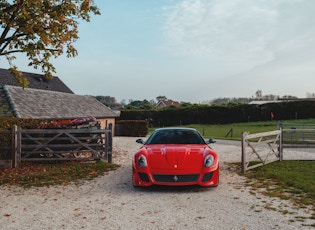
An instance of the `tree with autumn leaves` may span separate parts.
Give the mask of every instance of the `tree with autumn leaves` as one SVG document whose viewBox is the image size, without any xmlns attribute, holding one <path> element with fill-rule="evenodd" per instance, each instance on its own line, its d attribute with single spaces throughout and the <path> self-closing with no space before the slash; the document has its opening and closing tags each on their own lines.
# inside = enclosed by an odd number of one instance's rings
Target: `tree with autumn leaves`
<svg viewBox="0 0 315 230">
<path fill-rule="evenodd" d="M 52 78 L 52 74 L 55 73 L 55 68 L 50 61 L 51 58 L 56 58 L 66 53 L 67 57 L 73 57 L 77 55 L 77 51 L 73 44 L 79 38 L 78 33 L 78 23 L 83 20 L 89 22 L 91 14 L 95 15 L 100 14 L 99 10 L 93 0 L 0 0 L 0 56 L 4 56 L 10 64 L 13 75 L 20 84 L 24 87 L 28 86 L 27 80 L 13 63 L 15 58 L 15 53 L 25 53 L 29 60 L 29 65 L 36 69 L 40 68 L 47 78 Z"/>
</svg>

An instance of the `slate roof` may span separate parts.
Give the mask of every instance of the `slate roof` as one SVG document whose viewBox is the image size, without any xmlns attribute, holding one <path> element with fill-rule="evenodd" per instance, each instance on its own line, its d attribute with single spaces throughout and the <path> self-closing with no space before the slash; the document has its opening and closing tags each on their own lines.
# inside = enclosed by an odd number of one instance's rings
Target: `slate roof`
<svg viewBox="0 0 315 230">
<path fill-rule="evenodd" d="M 10 106 L 4 93 L 1 86 L 0 87 L 0 117 L 2 116 L 6 117 L 10 117 L 14 116 L 13 111 Z"/>
<path fill-rule="evenodd" d="M 73 91 L 64 84 L 58 77 L 54 77 L 53 79 L 48 79 L 44 77 L 44 75 L 32 73 L 24 72 L 22 72 L 24 77 L 28 78 L 29 84 L 28 88 L 40 89 L 45 90 L 55 91 L 67 93 L 73 93 Z M 13 77 L 10 70 L 0 68 L 0 86 L 5 85 L 21 86 L 19 84 Z"/>
<path fill-rule="evenodd" d="M 6 85 L 3 86 L 3 90 L 13 110 L 15 117 L 24 118 L 53 119 L 70 119 L 87 117 L 91 116 L 97 118 L 111 118 L 118 117 L 118 115 L 106 106 L 91 96 L 76 95 L 71 93 L 66 93 L 28 88 L 24 88 L 15 86 Z"/>
</svg>

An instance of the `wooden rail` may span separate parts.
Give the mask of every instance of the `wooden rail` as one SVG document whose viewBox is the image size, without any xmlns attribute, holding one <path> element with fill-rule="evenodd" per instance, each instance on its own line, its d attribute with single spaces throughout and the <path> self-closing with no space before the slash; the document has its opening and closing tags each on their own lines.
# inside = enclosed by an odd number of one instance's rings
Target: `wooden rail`
<svg viewBox="0 0 315 230">
<path fill-rule="evenodd" d="M 276 161 L 280 161 L 283 160 L 283 149 L 288 148 L 297 148 L 301 149 L 310 148 L 315 148 L 315 129 L 282 129 L 280 126 L 280 129 L 275 131 L 254 134 L 242 133 L 242 172 L 244 173 L 248 170 Z"/>
<path fill-rule="evenodd" d="M 13 167 L 18 166 L 20 162 L 27 161 L 53 161 L 76 160 L 95 160 L 104 159 L 112 163 L 112 130 L 90 129 L 22 129 L 16 126 L 12 127 L 12 146 L 1 147 L 0 151 L 11 149 L 12 161 Z M 8 134 L 8 131 L 1 131 L 0 133 L 4 133 Z"/>
<path fill-rule="evenodd" d="M 242 134 L 242 172 L 244 173 L 248 170 L 267 164 L 272 162 L 281 160 L 283 159 L 282 154 L 282 130 L 277 130 L 275 131 L 252 134 L 246 133 L 246 132 Z"/>
</svg>

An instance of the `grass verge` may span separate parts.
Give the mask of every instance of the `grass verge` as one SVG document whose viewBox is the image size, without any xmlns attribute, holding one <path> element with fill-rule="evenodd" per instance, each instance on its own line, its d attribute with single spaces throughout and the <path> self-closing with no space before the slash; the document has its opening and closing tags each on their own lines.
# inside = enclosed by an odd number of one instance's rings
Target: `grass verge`
<svg viewBox="0 0 315 230">
<path fill-rule="evenodd" d="M 65 185 L 71 183 L 78 183 L 82 182 L 86 180 L 90 180 L 94 178 L 104 174 L 104 173 L 115 169 L 120 166 L 115 164 L 111 164 L 106 162 L 100 161 L 95 162 L 78 162 L 38 163 L 23 163 L 20 168 L 16 168 L 0 170 L 0 185 L 15 185 L 20 186 L 25 188 L 33 186 L 38 187 L 42 186 L 61 185 Z"/>
<path fill-rule="evenodd" d="M 280 197 L 281 199 L 290 200 L 300 208 L 312 207 L 313 211 L 310 218 L 315 220 L 315 161 L 282 161 L 280 162 L 276 162 L 260 167 L 254 169 L 245 175 L 250 179 L 248 183 L 254 190 L 257 189 L 263 188 L 264 194 L 273 197 Z M 254 181 L 251 179 L 255 179 Z"/>
</svg>

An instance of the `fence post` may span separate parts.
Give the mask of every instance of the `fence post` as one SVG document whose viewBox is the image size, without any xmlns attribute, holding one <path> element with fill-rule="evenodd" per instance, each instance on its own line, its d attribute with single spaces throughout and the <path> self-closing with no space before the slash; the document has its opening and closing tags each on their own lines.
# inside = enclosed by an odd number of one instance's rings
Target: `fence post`
<svg viewBox="0 0 315 230">
<path fill-rule="evenodd" d="M 106 130 L 105 133 L 105 149 L 104 160 L 107 160 L 108 163 L 112 163 L 112 147 L 113 141 L 112 142 L 113 137 L 112 139 L 112 134 L 111 130 Z"/>
<path fill-rule="evenodd" d="M 280 127 L 280 131 L 279 144 L 279 160 L 282 161 L 283 159 L 283 129 L 284 128 Z"/>
<path fill-rule="evenodd" d="M 231 139 L 233 136 L 233 127 L 232 127 L 225 136 L 226 137 L 230 134 Z"/>
<path fill-rule="evenodd" d="M 112 163 L 112 148 L 113 142 L 112 133 L 110 130 L 108 133 L 108 150 L 107 148 L 108 152 L 108 162 L 111 163 Z"/>
<path fill-rule="evenodd" d="M 21 163 L 22 147 L 22 131 L 21 127 L 17 126 L 17 149 L 16 153 L 17 153 L 16 157 L 17 161 L 17 167 L 20 167 Z"/>
<path fill-rule="evenodd" d="M 18 126 L 14 125 L 12 127 L 12 146 L 12 167 L 14 168 L 19 167 L 20 159 L 19 155 L 21 154 L 21 145 L 20 130 Z"/>
<path fill-rule="evenodd" d="M 245 148 L 246 150 L 245 145 L 245 137 L 247 134 L 248 133 L 244 132 L 242 134 L 242 142 L 241 140 L 242 148 L 242 160 L 241 158 L 242 164 L 242 173 L 245 173 L 246 171 L 246 152 Z"/>
<path fill-rule="evenodd" d="M 104 147 L 104 154 L 103 158 L 104 160 L 108 160 L 108 154 L 107 156 L 108 152 L 108 134 L 105 130 L 104 135 L 105 135 L 104 142 L 105 140 Z"/>
<path fill-rule="evenodd" d="M 12 162 L 12 166 L 14 169 L 17 165 L 16 164 L 16 152 L 17 148 L 16 143 L 17 145 L 16 141 L 17 143 L 16 138 L 17 140 L 16 133 L 16 125 L 13 125 L 11 129 L 11 137 L 12 145 L 11 154 Z"/>
</svg>

